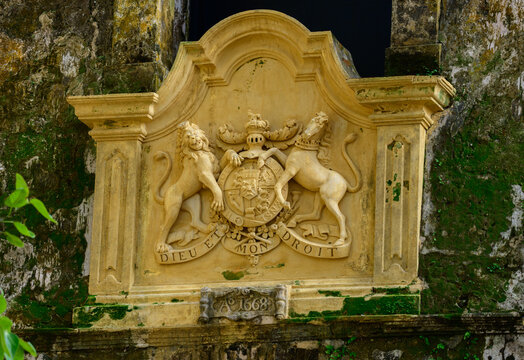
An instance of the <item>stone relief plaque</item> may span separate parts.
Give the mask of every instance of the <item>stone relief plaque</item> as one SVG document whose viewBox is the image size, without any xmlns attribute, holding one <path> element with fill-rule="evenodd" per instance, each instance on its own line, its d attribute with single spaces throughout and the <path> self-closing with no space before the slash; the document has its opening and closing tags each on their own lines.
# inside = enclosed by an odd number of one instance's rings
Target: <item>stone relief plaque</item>
<svg viewBox="0 0 524 360">
<path fill-rule="evenodd" d="M 340 309 L 345 298 L 322 295 L 365 296 L 373 293 L 373 289 L 399 286 L 420 287 L 417 276 L 425 140 L 427 131 L 436 121 L 435 113 L 448 107 L 455 90 L 444 78 L 433 76 L 359 78 L 348 51 L 343 51 L 330 32 L 311 32 L 293 18 L 271 10 L 255 10 L 234 15 L 218 23 L 198 41 L 181 44 L 175 63 L 157 92 L 68 97 L 79 119 L 88 125 L 97 145 L 96 170 L 90 265 L 89 292 L 101 303 L 135 302 L 164 309 L 157 313 L 145 307 L 142 313 L 151 320 L 145 324 L 195 324 L 201 313 L 199 307 L 209 307 L 217 318 L 280 317 L 280 310 L 274 287 L 279 283 L 287 287 L 290 308 L 296 313 Z M 201 288 L 224 289 L 213 293 L 199 302 Z M 204 300 L 213 298 L 215 309 Z"/>
<path fill-rule="evenodd" d="M 201 313 L 199 318 L 199 322 L 206 323 L 216 319 L 224 318 L 235 321 L 244 320 L 253 320 L 260 323 L 264 317 L 272 317 L 278 320 L 285 319 L 287 312 L 287 288 L 283 285 L 278 285 L 272 288 L 254 287 L 239 287 L 212 289 L 205 287 L 201 289 L 200 307 Z"/>
</svg>

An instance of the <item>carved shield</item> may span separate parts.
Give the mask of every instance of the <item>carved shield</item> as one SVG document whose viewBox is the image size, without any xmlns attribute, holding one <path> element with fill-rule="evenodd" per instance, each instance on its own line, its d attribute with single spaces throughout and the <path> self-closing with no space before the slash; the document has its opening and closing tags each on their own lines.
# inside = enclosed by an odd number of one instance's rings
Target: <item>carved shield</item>
<svg viewBox="0 0 524 360">
<path fill-rule="evenodd" d="M 238 167 L 229 165 L 224 169 L 219 178 L 218 183 L 224 193 L 225 209 L 222 214 L 230 221 L 238 226 L 253 227 L 259 226 L 267 223 L 275 217 L 281 210 L 283 206 L 276 198 L 274 187 L 276 182 L 283 172 L 283 167 L 275 160 L 269 157 L 262 168 L 258 169 L 257 159 L 247 159 Z M 282 191 L 285 198 L 287 197 L 288 188 L 286 183 Z"/>
</svg>

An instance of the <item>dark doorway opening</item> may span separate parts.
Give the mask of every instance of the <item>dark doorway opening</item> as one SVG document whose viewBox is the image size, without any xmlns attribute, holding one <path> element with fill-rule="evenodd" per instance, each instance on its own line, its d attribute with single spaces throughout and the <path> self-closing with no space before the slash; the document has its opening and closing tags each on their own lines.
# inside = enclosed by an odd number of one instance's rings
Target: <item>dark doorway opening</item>
<svg viewBox="0 0 524 360">
<path fill-rule="evenodd" d="M 220 1 L 190 0 L 189 40 L 196 41 L 211 27 L 226 17 L 242 11 L 256 9 L 270 9 L 280 11 L 295 18 L 302 23 L 311 31 L 319 31 L 330 30 L 334 35 L 352 54 L 357 70 L 362 77 L 384 76 L 385 49 L 390 46 L 391 18 L 391 0 L 327 0 L 323 1 L 303 0 L 224 0 Z"/>
</svg>

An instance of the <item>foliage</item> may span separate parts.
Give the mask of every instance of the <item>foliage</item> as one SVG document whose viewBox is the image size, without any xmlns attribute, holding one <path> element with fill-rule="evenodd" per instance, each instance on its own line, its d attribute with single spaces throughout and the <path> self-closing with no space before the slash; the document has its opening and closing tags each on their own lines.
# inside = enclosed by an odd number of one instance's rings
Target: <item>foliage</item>
<svg viewBox="0 0 524 360">
<path fill-rule="evenodd" d="M 348 346 L 353 343 L 356 339 L 356 337 L 350 337 L 345 344 L 340 347 L 336 348 L 334 346 L 330 345 L 326 345 L 325 348 L 325 354 L 329 356 L 329 360 L 336 360 L 341 359 L 346 356 L 348 357 L 346 358 L 351 360 L 356 359 L 356 354 L 355 352 L 348 349 Z"/>
<path fill-rule="evenodd" d="M 22 236 L 34 238 L 36 234 L 27 228 L 20 216 L 17 216 L 17 210 L 27 205 L 32 205 L 45 219 L 57 223 L 51 216 L 42 202 L 36 198 L 29 198 L 29 189 L 26 182 L 20 174 L 16 174 L 15 190 L 4 199 L 4 207 L 0 209 L 0 222 L 1 230 L 0 237 L 17 247 L 23 247 L 25 243 L 19 238 Z M 1 315 L 6 311 L 7 303 L 2 290 L 0 288 L 0 359 L 12 360 L 23 360 L 25 351 L 36 357 L 36 351 L 32 344 L 21 339 L 16 335 L 11 332 L 13 324 L 9 318 Z"/>
<path fill-rule="evenodd" d="M 24 245 L 20 237 L 5 229 L 10 226 L 16 230 L 19 235 L 34 238 L 35 234 L 27 228 L 27 227 L 20 219 L 16 220 L 16 211 L 25 206 L 30 204 L 46 219 L 55 223 L 56 225 L 56 220 L 54 220 L 48 212 L 44 204 L 38 198 L 28 198 L 29 194 L 29 190 L 26 182 L 20 174 L 16 174 L 16 188 L 4 201 L 5 208 L 0 210 L 1 217 L 0 218 L 0 222 L 2 226 L 2 231 L 0 236 L 5 238 L 11 244 L 18 247 L 23 247 Z"/>
<path fill-rule="evenodd" d="M 16 335 L 11 332 L 12 322 L 8 317 L 0 315 L 0 358 L 3 358 L 7 360 L 23 360 L 25 352 L 27 352 L 36 357 L 36 351 L 32 344 L 21 339 Z M 6 311 L 7 303 L 3 295 L 3 291 L 0 290 L 0 314 Z"/>
<path fill-rule="evenodd" d="M 418 336 L 423 342 L 426 354 L 423 359 L 432 360 L 459 359 L 470 360 L 480 360 L 480 357 L 475 354 L 479 352 L 478 344 L 478 338 L 473 336 L 469 331 L 467 331 L 460 342 L 454 345 L 453 348 L 443 343 L 442 340 L 437 337 L 432 340 L 425 336 Z"/>
</svg>

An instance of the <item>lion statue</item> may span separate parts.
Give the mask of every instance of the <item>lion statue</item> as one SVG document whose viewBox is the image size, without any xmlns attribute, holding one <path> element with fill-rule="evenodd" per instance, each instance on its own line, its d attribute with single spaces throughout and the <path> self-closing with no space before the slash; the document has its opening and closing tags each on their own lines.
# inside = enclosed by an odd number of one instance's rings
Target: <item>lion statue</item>
<svg viewBox="0 0 524 360">
<path fill-rule="evenodd" d="M 165 152 L 161 151 L 155 154 L 154 160 L 167 159 L 167 168 L 156 189 L 154 195 L 155 200 L 164 206 L 164 218 L 161 228 L 160 240 L 156 248 L 157 252 L 169 252 L 168 240 L 171 228 L 177 220 L 181 209 L 189 212 L 192 219 L 191 225 L 203 232 L 208 232 L 207 227 L 200 219 L 200 199 L 198 192 L 204 187 L 209 188 L 213 195 L 213 201 L 210 207 L 217 212 L 224 210 L 223 194 L 216 180 L 219 174 L 220 168 L 218 160 L 209 148 L 209 142 L 204 132 L 195 124 L 184 122 L 177 127 L 178 134 L 177 143 L 177 153 L 182 157 L 182 172 L 175 184 L 169 186 L 162 197 L 161 190 L 171 173 L 172 163 L 171 157 Z"/>
</svg>

